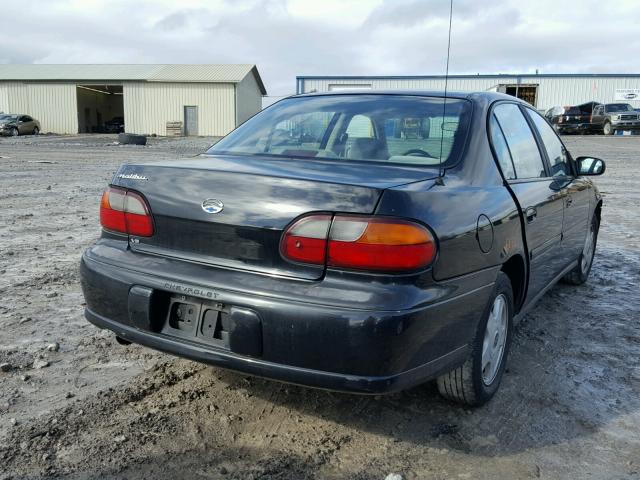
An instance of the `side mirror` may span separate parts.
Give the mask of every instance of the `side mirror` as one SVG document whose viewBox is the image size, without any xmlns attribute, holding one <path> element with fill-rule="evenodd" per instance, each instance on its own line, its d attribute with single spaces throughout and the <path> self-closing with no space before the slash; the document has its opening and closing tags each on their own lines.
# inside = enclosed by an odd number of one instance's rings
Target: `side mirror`
<svg viewBox="0 0 640 480">
<path fill-rule="evenodd" d="M 605 173 L 606 167 L 605 163 L 602 159 L 591 157 L 583 157 L 585 156 L 576 158 L 576 164 L 579 176 L 588 176 L 601 175 Z"/>
</svg>

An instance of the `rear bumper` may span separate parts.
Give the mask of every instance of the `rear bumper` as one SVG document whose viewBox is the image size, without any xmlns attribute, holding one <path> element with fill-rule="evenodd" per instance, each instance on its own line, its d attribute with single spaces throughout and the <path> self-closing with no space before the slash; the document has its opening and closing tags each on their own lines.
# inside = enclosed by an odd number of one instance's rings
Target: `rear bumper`
<svg viewBox="0 0 640 480">
<path fill-rule="evenodd" d="M 110 330 L 123 339 L 161 351 L 200 362 L 270 379 L 311 387 L 362 394 L 379 394 L 402 390 L 422 383 L 464 362 L 469 352 L 468 347 L 463 346 L 435 360 L 399 374 L 383 376 L 364 376 L 343 374 L 297 367 L 289 365 L 279 364 L 241 356 L 197 343 L 137 329 L 95 314 L 90 309 L 85 309 L 85 317 L 97 327 Z"/>
<path fill-rule="evenodd" d="M 585 132 L 590 131 L 596 129 L 593 125 L 589 123 L 579 123 L 575 124 L 565 123 L 556 124 L 558 131 L 563 132 Z"/>
<path fill-rule="evenodd" d="M 491 279 L 496 272 L 486 271 L 437 287 L 441 295 L 429 303 L 402 310 L 365 309 L 313 303 L 314 297 L 303 303 L 295 294 L 296 286 L 292 285 L 290 295 L 278 298 L 256 293 L 256 287 L 249 292 L 226 290 L 199 282 L 187 284 L 164 269 L 152 274 L 127 269 L 97 260 L 91 248 L 83 257 L 81 264 L 81 280 L 87 306 L 85 312 L 87 319 L 98 327 L 111 330 L 126 340 L 194 360 L 250 374 L 307 386 L 360 393 L 383 393 L 405 389 L 432 379 L 464 362 L 469 353 L 469 345 L 493 287 Z M 187 297 L 229 312 L 235 309 L 255 313 L 259 326 L 242 326 L 229 332 L 231 340 L 225 347 L 196 336 L 174 335 L 167 327 L 166 314 L 154 299 L 180 296 L 182 292 Z M 141 307 L 140 297 L 134 297 L 138 291 L 152 292 L 148 306 Z M 403 287 L 390 285 L 387 289 L 396 289 L 399 297 Z M 264 281 L 274 283 L 273 279 L 265 276 Z M 193 265 L 193 269 L 203 269 L 201 265 Z M 162 263 L 146 259 L 148 263 Z"/>
</svg>

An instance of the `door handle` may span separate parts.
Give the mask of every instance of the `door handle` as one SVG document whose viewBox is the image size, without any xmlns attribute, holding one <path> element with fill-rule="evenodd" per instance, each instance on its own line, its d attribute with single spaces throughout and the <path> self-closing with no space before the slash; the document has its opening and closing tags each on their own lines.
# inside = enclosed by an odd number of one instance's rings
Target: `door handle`
<svg viewBox="0 0 640 480">
<path fill-rule="evenodd" d="M 530 223 L 534 221 L 537 216 L 537 209 L 534 207 L 530 207 L 526 209 L 525 214 L 527 222 Z"/>
<path fill-rule="evenodd" d="M 571 196 L 567 196 L 566 201 L 566 206 L 568 207 L 572 204 L 573 200 Z"/>
</svg>

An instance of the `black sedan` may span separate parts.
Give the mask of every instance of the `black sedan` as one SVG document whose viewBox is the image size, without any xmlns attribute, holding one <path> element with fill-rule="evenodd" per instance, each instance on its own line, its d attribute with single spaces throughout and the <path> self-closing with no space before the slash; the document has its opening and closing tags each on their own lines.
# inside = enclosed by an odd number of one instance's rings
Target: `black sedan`
<svg viewBox="0 0 640 480">
<path fill-rule="evenodd" d="M 82 255 L 81 272 L 88 321 L 115 332 L 121 343 L 132 342 L 226 368 L 308 386 L 363 393 L 381 393 L 401 390 L 435 378 L 444 397 L 471 405 L 484 404 L 499 387 L 511 342 L 513 327 L 553 284 L 561 279 L 578 286 L 587 280 L 594 256 L 603 198 L 588 176 L 604 173 L 603 160 L 587 157 L 573 159 L 548 122 L 525 102 L 497 93 L 443 95 L 417 92 L 369 93 L 346 92 L 292 97 L 270 106 L 225 137 L 204 154 L 191 160 L 122 165 L 101 199 L 102 237 Z"/>
</svg>

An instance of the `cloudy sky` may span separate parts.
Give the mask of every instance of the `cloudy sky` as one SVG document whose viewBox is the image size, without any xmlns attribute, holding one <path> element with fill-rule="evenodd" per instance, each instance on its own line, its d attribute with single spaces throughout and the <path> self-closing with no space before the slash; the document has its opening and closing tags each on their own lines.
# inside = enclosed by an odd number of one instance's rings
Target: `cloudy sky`
<svg viewBox="0 0 640 480">
<path fill-rule="evenodd" d="M 445 66 L 449 0 L 112 0 L 104 1 L 82 0 L 3 1 L 0 17 L 0 63 L 256 63 L 271 95 L 284 95 L 295 92 L 295 75 L 365 75 L 443 74 Z M 450 73 L 507 73 L 539 71 L 545 73 L 588 72 L 640 72 L 640 0 L 617 0 L 613 2 L 598 0 L 454 0 L 454 9 Z"/>
</svg>

